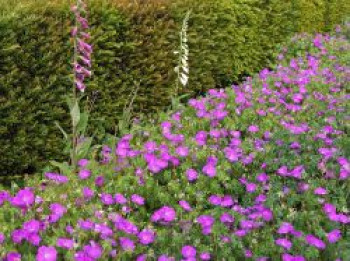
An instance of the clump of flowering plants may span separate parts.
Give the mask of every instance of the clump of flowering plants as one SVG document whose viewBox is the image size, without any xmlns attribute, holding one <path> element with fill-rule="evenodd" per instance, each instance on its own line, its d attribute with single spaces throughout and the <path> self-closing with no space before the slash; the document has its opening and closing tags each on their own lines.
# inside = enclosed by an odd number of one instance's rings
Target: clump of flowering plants
<svg viewBox="0 0 350 261">
<path fill-rule="evenodd" d="M 349 89 L 350 69 L 348 61 L 343 57 L 349 57 L 350 43 L 339 33 L 335 36 L 318 34 L 314 36 L 304 35 L 294 39 L 293 45 L 284 49 L 274 70 L 263 69 L 258 75 L 230 88 L 210 91 L 205 97 L 190 100 L 182 110 L 159 114 L 159 122 L 145 125 L 115 141 L 111 140 L 103 144 L 99 158 L 87 157 L 77 161 L 77 173 L 63 170 L 47 173 L 39 186 L 29 182 L 25 188 L 15 192 L 0 191 L 0 257 L 5 260 L 227 260 L 325 260 L 349 260 L 350 218 L 349 207 L 350 175 L 349 144 Z M 308 47 L 296 56 L 289 53 L 295 44 Z"/>
</svg>

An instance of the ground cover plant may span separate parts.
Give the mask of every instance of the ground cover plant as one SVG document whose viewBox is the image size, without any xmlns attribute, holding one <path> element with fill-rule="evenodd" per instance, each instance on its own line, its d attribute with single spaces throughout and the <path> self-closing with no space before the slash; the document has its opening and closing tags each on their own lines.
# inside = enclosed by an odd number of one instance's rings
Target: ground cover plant
<svg viewBox="0 0 350 261">
<path fill-rule="evenodd" d="M 98 155 L 93 151 L 74 163 L 78 154 L 74 154 L 72 164 L 53 162 L 57 168 L 45 173 L 41 180 L 28 180 L 26 187 L 0 191 L 0 258 L 7 260 L 185 260 L 350 260 L 349 202 L 350 186 L 349 137 L 349 105 L 350 51 L 349 35 L 350 23 L 337 28 L 335 34 L 297 35 L 278 57 L 279 62 L 273 70 L 265 69 L 242 84 L 223 89 L 212 89 L 203 97 L 189 100 L 187 105 L 174 106 L 173 110 L 159 115 L 159 119 L 151 123 L 137 122 L 129 133 L 119 138 L 109 136 Z M 88 76 L 90 49 L 88 43 L 77 40 L 83 65 L 74 64 L 75 86 L 84 91 L 82 75 Z M 71 109 L 73 124 L 79 122 L 75 105 Z M 88 34 L 77 29 L 72 31 L 72 35 L 82 34 L 88 40 Z M 74 146 L 85 143 L 83 136 Z M 80 22 L 83 26 L 87 21 L 81 16 Z"/>
</svg>

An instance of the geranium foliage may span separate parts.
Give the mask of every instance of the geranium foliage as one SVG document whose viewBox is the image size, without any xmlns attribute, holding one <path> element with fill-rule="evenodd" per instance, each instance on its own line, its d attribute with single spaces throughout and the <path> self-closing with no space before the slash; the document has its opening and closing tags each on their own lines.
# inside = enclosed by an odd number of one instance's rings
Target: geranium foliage
<svg viewBox="0 0 350 261">
<path fill-rule="evenodd" d="M 211 89 L 204 97 L 193 99 L 177 110 L 160 114 L 157 122 L 138 124 L 124 137 L 107 140 L 97 158 L 92 156 L 79 160 L 79 168 L 76 172 L 63 167 L 55 172 L 46 173 L 39 185 L 29 182 L 26 187 L 17 191 L 0 191 L 0 256 L 6 260 L 118 260 L 341 260 L 350 260 L 349 201 L 350 182 L 349 141 L 349 115 L 350 43 L 341 30 L 348 30 L 349 24 L 344 28 L 338 28 L 335 35 L 299 35 L 293 38 L 290 45 L 284 48 L 279 56 L 279 62 L 273 70 L 264 69 L 257 75 L 227 89 Z"/>
</svg>

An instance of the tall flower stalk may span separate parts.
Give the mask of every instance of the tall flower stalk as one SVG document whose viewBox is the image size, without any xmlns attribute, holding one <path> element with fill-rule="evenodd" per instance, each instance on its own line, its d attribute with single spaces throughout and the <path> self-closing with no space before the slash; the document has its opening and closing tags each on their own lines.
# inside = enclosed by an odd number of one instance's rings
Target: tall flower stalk
<svg viewBox="0 0 350 261">
<path fill-rule="evenodd" d="M 71 35 L 73 39 L 74 45 L 73 70 L 73 99 L 71 105 L 72 126 L 73 132 L 72 142 L 71 161 L 73 167 L 76 167 L 77 163 L 77 157 L 78 133 L 78 126 L 80 119 L 79 100 L 77 90 L 84 93 L 86 87 L 84 81 L 86 77 L 91 77 L 91 71 L 88 69 L 91 68 L 91 59 L 92 47 L 86 41 L 90 40 L 90 35 L 87 31 L 89 27 L 87 16 L 86 4 L 82 0 L 78 0 L 76 4 L 71 9 L 75 16 L 75 25 L 71 31 Z"/>
<path fill-rule="evenodd" d="M 86 87 L 83 80 L 87 77 L 91 77 L 91 71 L 86 68 L 91 68 L 91 60 L 92 46 L 87 43 L 87 42 L 91 37 L 87 31 L 89 28 L 87 17 L 86 4 L 82 0 L 78 0 L 76 5 L 72 6 L 72 10 L 75 16 L 75 25 L 70 33 L 73 38 L 74 44 L 74 59 L 73 63 L 74 73 L 74 82 L 73 91 L 76 98 L 77 94 L 77 90 L 84 92 Z"/>
<path fill-rule="evenodd" d="M 87 5 L 81 0 L 77 0 L 76 4 L 71 7 L 71 11 L 73 12 L 75 18 L 75 22 L 71 32 L 74 48 L 73 60 L 72 64 L 73 70 L 73 76 L 72 97 L 67 96 L 67 102 L 70 109 L 70 113 L 72 121 L 72 135 L 70 138 L 60 125 L 56 121 L 56 124 L 62 132 L 68 143 L 70 150 L 70 163 L 74 170 L 76 170 L 78 159 L 86 155 L 91 145 L 92 138 L 85 138 L 84 135 L 87 125 L 88 119 L 88 111 L 82 112 L 80 111 L 79 102 L 84 96 L 83 94 L 86 88 L 84 81 L 92 75 L 90 68 L 91 68 L 91 62 L 92 46 L 86 42 L 92 37 L 87 31 L 89 28 L 87 17 Z M 52 164 L 63 169 L 67 169 L 67 165 L 51 161 Z"/>
<path fill-rule="evenodd" d="M 191 12 L 192 11 L 188 11 L 185 16 L 180 34 L 180 43 L 179 50 L 173 53 L 178 54 L 178 64 L 175 68 L 175 72 L 177 73 L 176 90 L 176 95 L 178 94 L 179 90 L 179 83 L 180 81 L 184 88 L 187 85 L 189 76 L 189 67 L 188 63 L 189 49 L 187 42 L 188 42 L 187 34 L 189 17 Z"/>
<path fill-rule="evenodd" d="M 178 51 L 174 51 L 174 54 L 178 55 L 178 61 L 177 66 L 173 70 L 177 73 L 177 77 L 175 85 L 175 97 L 172 97 L 172 107 L 173 109 L 178 108 L 181 98 L 183 98 L 189 96 L 188 94 L 178 97 L 179 92 L 180 84 L 184 87 L 188 84 L 189 74 L 189 66 L 188 62 L 189 58 L 189 52 L 187 32 L 188 28 L 188 23 L 191 11 L 189 10 L 184 17 L 182 27 L 180 33 L 180 43 Z"/>
</svg>

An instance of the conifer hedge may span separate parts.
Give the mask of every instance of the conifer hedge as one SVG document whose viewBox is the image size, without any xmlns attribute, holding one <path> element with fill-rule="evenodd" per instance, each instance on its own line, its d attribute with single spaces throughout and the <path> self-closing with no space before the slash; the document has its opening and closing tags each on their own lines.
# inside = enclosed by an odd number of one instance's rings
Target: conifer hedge
<svg viewBox="0 0 350 261">
<path fill-rule="evenodd" d="M 96 98 L 91 115 L 89 134 L 96 132 L 98 137 L 102 137 L 104 131 L 113 133 L 123 109 L 136 85 L 140 85 L 134 104 L 134 111 L 142 113 L 154 112 L 167 106 L 174 89 L 176 58 L 174 51 L 178 48 L 181 23 L 187 10 L 192 10 L 189 22 L 190 80 L 188 87 L 180 92 L 196 95 L 214 87 L 224 87 L 249 75 L 268 65 L 273 60 L 275 47 L 297 31 L 320 32 L 333 28 L 335 24 L 341 23 L 350 11 L 350 4 L 344 0 L 236 0 L 171 0 L 90 0 L 89 20 L 91 27 L 93 51 L 93 77 L 87 87 L 87 96 Z M 72 46 L 69 35 L 72 18 L 69 8 L 72 1 L 20 0 L 22 1 L 8 1 L 0 7 L 0 177 L 39 170 L 48 159 L 63 160 L 63 138 L 53 121 L 58 121 L 68 130 L 70 125 L 67 109 L 63 97 L 73 87 L 70 79 Z"/>
</svg>

